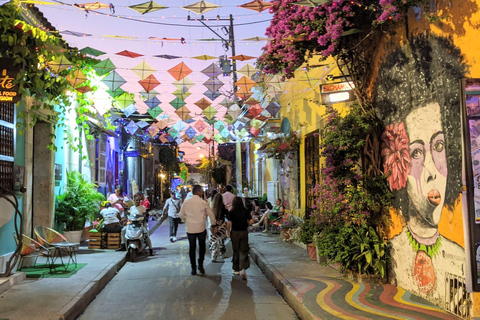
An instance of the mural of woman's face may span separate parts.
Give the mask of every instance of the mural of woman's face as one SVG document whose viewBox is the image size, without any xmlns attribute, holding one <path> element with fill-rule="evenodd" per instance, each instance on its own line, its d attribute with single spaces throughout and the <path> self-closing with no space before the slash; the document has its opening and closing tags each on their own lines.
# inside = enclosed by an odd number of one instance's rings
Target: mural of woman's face
<svg viewBox="0 0 480 320">
<path fill-rule="evenodd" d="M 408 195 L 415 209 L 415 212 L 410 211 L 410 219 L 416 219 L 416 224 L 426 227 L 436 227 L 440 220 L 442 208 L 445 200 L 446 184 L 448 171 L 447 166 L 445 148 L 445 142 L 440 113 L 440 106 L 436 103 L 431 103 L 414 110 L 406 117 L 405 125 L 406 124 L 409 141 L 409 150 L 411 158 L 411 168 L 407 178 L 407 187 Z"/>
</svg>

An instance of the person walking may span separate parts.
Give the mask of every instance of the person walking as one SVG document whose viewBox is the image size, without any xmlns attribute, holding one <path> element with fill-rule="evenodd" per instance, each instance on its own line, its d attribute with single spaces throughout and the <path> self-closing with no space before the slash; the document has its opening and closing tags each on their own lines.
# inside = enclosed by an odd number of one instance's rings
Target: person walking
<svg viewBox="0 0 480 320">
<path fill-rule="evenodd" d="M 163 209 L 163 212 L 168 214 L 169 221 L 170 225 L 170 242 L 174 242 L 177 241 L 177 234 L 178 226 L 181 220 L 179 216 L 181 207 L 181 201 L 177 199 L 175 194 L 172 190 L 170 193 L 170 198 L 166 200 L 165 205 Z"/>
<path fill-rule="evenodd" d="M 233 191 L 233 187 L 230 185 L 228 185 L 227 184 L 225 193 L 222 194 L 223 200 L 224 203 L 227 209 L 230 210 L 232 209 L 232 202 L 235 196 L 232 192 Z"/>
<path fill-rule="evenodd" d="M 206 201 L 202 199 L 203 189 L 201 185 L 195 185 L 192 192 L 193 196 L 189 199 L 185 201 L 181 208 L 179 217 L 186 222 L 187 235 L 189 243 L 189 254 L 192 271 L 191 272 L 192 276 L 197 274 L 196 251 L 196 244 L 198 238 L 199 247 L 198 270 L 201 274 L 205 274 L 204 265 L 203 265 L 206 249 L 206 234 L 205 217 L 208 216 L 211 220 L 211 224 L 216 224 L 216 220 L 211 208 Z"/>
<path fill-rule="evenodd" d="M 224 207 L 222 195 L 217 193 L 213 198 L 212 203 L 212 210 L 216 220 L 216 224 L 211 226 L 211 235 L 209 241 L 209 248 L 211 256 L 213 262 L 217 261 L 218 257 L 221 255 L 223 259 L 226 252 L 225 243 L 227 228 L 227 224 L 225 221 L 226 214 L 228 214 L 228 210 Z"/>
<path fill-rule="evenodd" d="M 249 250 L 248 237 L 248 227 L 253 224 L 252 216 L 244 206 L 242 198 L 238 197 L 234 197 L 232 204 L 232 210 L 229 211 L 227 216 L 228 220 L 227 228 L 229 237 L 231 238 L 233 251 L 233 257 L 232 261 L 234 274 L 240 274 L 243 280 L 247 280 L 246 269 L 249 269 L 250 263 L 248 254 Z"/>
</svg>

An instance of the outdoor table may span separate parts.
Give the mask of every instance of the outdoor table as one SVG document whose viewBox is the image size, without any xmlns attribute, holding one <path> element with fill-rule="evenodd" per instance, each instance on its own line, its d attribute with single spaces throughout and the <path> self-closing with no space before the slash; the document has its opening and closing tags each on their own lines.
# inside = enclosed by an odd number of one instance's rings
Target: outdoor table
<svg viewBox="0 0 480 320">
<path fill-rule="evenodd" d="M 54 248 L 53 252 L 52 263 L 53 265 L 57 259 L 60 258 L 61 264 L 66 270 L 70 264 L 73 263 L 77 266 L 77 263 L 76 250 L 80 244 L 76 243 L 61 242 L 59 243 L 54 243 L 50 245 Z M 65 264 L 63 258 L 62 253 L 66 253 L 68 257 L 67 264 Z"/>
</svg>

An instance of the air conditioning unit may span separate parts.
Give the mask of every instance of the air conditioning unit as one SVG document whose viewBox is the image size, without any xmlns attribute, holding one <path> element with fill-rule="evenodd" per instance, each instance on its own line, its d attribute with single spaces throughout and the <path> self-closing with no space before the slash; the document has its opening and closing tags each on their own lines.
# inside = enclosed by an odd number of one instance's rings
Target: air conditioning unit
<svg viewBox="0 0 480 320">
<path fill-rule="evenodd" d="M 267 181 L 267 201 L 274 205 L 276 201 L 279 197 L 279 182 L 277 181 Z"/>
</svg>

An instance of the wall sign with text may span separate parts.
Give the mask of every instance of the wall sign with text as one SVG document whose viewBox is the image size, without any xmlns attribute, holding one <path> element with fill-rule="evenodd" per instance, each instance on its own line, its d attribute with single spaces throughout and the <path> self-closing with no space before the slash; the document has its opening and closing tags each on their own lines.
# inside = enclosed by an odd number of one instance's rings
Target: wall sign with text
<svg viewBox="0 0 480 320">
<path fill-rule="evenodd" d="M 339 83 L 327 84 L 321 86 L 321 90 L 322 102 L 324 104 L 331 104 L 355 100 L 355 96 L 353 90 L 355 86 L 353 82 L 343 82 Z"/>
<path fill-rule="evenodd" d="M 13 83 L 16 77 L 20 70 L 18 66 L 13 67 L 14 59 L 12 58 L 0 58 L 0 102 L 19 102 L 20 98 L 18 91 L 18 85 Z"/>
</svg>

